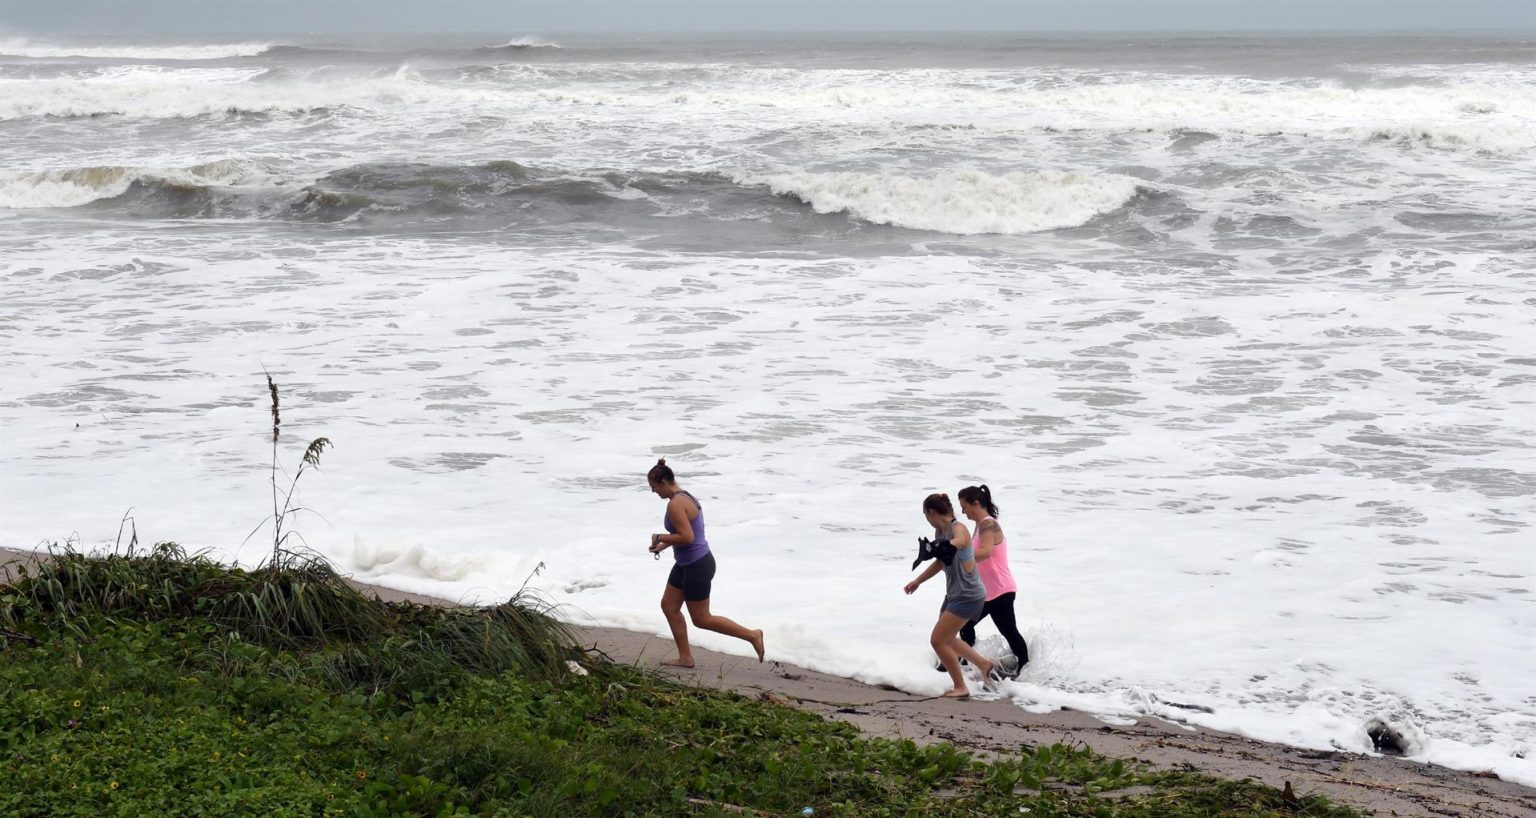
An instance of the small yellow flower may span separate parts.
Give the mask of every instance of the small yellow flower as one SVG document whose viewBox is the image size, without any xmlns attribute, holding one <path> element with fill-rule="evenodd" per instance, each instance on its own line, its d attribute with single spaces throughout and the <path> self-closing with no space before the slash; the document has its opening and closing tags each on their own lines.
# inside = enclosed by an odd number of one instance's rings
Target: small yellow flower
<svg viewBox="0 0 1536 818">
<path fill-rule="evenodd" d="M 82 707 L 82 701 L 77 699 L 72 702 L 72 706 L 77 709 Z"/>
<path fill-rule="evenodd" d="M 60 760 L 60 755 L 55 754 L 51 756 L 51 762 L 57 764 Z"/>
<path fill-rule="evenodd" d="M 113 790 L 117 789 L 119 786 L 118 782 L 114 780 L 110 782 L 110 788 Z"/>
<path fill-rule="evenodd" d="M 360 770 L 355 774 L 360 781 L 366 779 L 367 775 L 365 771 Z"/>
</svg>

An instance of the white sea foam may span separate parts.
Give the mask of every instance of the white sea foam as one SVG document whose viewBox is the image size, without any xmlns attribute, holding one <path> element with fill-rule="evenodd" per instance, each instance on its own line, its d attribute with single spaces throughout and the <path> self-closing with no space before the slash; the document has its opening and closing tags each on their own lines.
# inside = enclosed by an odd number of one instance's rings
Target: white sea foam
<svg viewBox="0 0 1536 818">
<path fill-rule="evenodd" d="M 38 80 L 14 79 L 0 80 L 0 120 L 28 117 L 84 117 L 108 115 L 153 119 L 194 117 L 235 113 L 301 113 L 331 106 L 370 107 L 381 110 L 414 102 L 445 102 L 408 67 L 384 78 L 339 80 L 325 83 L 271 84 L 240 84 L 263 71 L 259 69 L 233 69 L 243 77 L 221 69 L 210 71 L 183 70 L 165 71 L 152 66 L 133 66 L 88 77 Z"/>
<path fill-rule="evenodd" d="M 1278 134 L 1324 139 L 1402 139 L 1444 148 L 1513 153 L 1536 148 L 1536 86 L 1482 83 L 1392 88 L 1349 88 L 1331 84 L 1207 78 L 1134 76 L 1117 83 L 1063 85 L 996 76 L 995 72 L 936 70 L 899 74 L 887 71 L 818 71 L 786 77 L 783 70 L 735 69 L 724 82 L 679 88 L 674 80 L 647 70 L 635 81 L 572 85 L 584 76 L 609 77 L 624 66 L 520 67 L 510 82 L 463 84 L 427 80 L 409 66 L 384 76 L 347 76 L 231 86 L 190 75 L 160 74 L 118 78 L 93 77 L 0 82 L 0 120 L 20 117 L 114 115 L 153 118 L 200 116 L 230 111 L 279 113 L 338 107 L 408 116 L 417 108 L 535 113 L 563 107 L 622 113 L 648 124 L 703 116 L 712 119 L 859 117 L 936 128 L 979 128 L 994 133 L 1034 129 L 1173 133 L 1187 131 L 1261 135 Z"/>
<path fill-rule="evenodd" d="M 901 596 L 922 494 L 984 479 L 998 490 L 1012 539 L 1025 633 L 1039 645 L 1038 662 L 1012 693 L 1031 705 L 1165 716 L 1298 745 L 1369 751 L 1361 726 L 1374 717 L 1413 724 L 1426 738 L 1417 758 L 1536 782 L 1532 762 L 1514 757 L 1536 737 L 1528 696 L 1531 578 L 1514 522 L 1530 512 L 1530 491 L 1469 483 L 1456 474 L 1518 472 L 1528 452 L 1499 402 L 1468 397 L 1449 415 L 1439 403 L 1461 387 L 1435 373 L 1461 371 L 1467 387 L 1524 371 L 1480 356 L 1530 329 L 1497 265 L 1464 259 L 1451 298 L 1422 299 L 1405 319 L 1394 291 L 1321 275 L 1192 302 L 1153 281 L 1020 261 L 917 257 L 834 262 L 492 251 L 443 259 L 432 243 L 334 243 L 315 257 L 208 259 L 218 251 L 133 257 L 69 247 L 27 253 L 4 295 L 14 322 L 51 364 L 33 365 L 12 409 L 6 473 L 29 497 L 5 517 L 10 543 L 58 535 L 60 521 L 90 540 L 111 539 L 119 512 L 83 520 L 79 509 L 134 507 L 141 536 L 202 544 L 239 542 L 258 513 L 262 382 L 237 374 L 276 364 L 294 444 L 323 433 L 338 444 L 303 492 L 305 539 L 372 579 L 454 598 L 494 600 L 529 582 L 606 625 L 661 628 L 654 604 L 664 573 L 639 547 L 660 511 L 636 476 L 661 451 L 704 499 L 722 565 L 718 609 L 770 632 L 775 657 L 913 691 L 937 690 L 924 639 L 933 595 Z M 1438 446 L 1424 478 L 1380 479 L 1397 439 Z M 161 474 L 155 486 L 77 479 L 109 462 L 120 472 Z M 1420 342 L 1449 330 L 1469 334 L 1459 351 Z M 936 333 L 922 319 L 952 309 L 963 320 Z M 974 403 L 959 415 L 934 390 Z M 740 651 L 729 641 L 697 633 L 702 645 Z M 658 279 L 682 285 L 653 299 Z"/>
<path fill-rule="evenodd" d="M 872 223 L 959 234 L 1019 234 L 1083 224 L 1090 219 L 1123 206 L 1138 192 L 1138 179 L 1112 175 L 1088 178 L 1070 174 L 1032 173 L 1020 172 L 996 175 L 973 171 L 954 171 L 923 178 L 880 173 L 801 173 L 772 176 L 762 180 L 777 194 L 793 196 L 807 202 L 819 213 L 845 212 Z"/>
<path fill-rule="evenodd" d="M 259 55 L 273 47 L 273 43 L 257 42 L 147 46 L 98 45 L 94 46 L 39 43 L 26 38 L 0 38 L 0 56 L 47 59 L 70 58 L 175 61 L 215 60 Z"/>
</svg>

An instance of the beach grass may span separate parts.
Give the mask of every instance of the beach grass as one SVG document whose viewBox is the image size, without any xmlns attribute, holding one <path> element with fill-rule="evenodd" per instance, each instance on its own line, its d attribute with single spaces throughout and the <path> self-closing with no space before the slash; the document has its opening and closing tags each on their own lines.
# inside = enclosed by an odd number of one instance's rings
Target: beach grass
<svg viewBox="0 0 1536 818">
<path fill-rule="evenodd" d="M 1255 782 L 1219 780 L 1191 770 L 1161 771 L 1065 745 L 1032 747 L 984 760 L 951 745 L 862 738 L 855 729 L 779 703 L 687 686 L 582 651 L 548 606 L 529 593 L 494 608 L 458 608 L 382 602 L 355 589 L 321 559 L 306 556 L 244 571 L 164 543 L 149 549 L 94 557 L 58 548 L 0 588 L 0 814 L 11 816 L 193 815 L 314 816 L 629 816 L 796 815 L 845 816 L 1351 816 L 1357 813 L 1315 797 L 1294 797 Z"/>
</svg>

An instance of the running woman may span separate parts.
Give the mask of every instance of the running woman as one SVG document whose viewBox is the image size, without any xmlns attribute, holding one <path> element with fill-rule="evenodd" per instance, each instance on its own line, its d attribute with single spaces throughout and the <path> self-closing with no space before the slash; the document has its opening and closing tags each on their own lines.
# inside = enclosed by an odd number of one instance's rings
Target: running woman
<svg viewBox="0 0 1536 818">
<path fill-rule="evenodd" d="M 675 563 L 668 578 L 661 605 L 677 647 L 678 656 L 660 663 L 665 666 L 692 668 L 694 663 L 682 610 L 685 604 L 690 618 L 695 626 L 744 640 L 752 645 L 760 662 L 765 658 L 763 630 L 748 630 L 731 619 L 710 613 L 710 595 L 716 564 L 705 535 L 705 525 L 701 506 L 695 497 L 678 486 L 674 473 L 662 458 L 646 475 L 650 490 L 668 503 L 663 522 L 666 533 L 651 534 L 649 552 L 658 555 L 667 548 L 673 548 Z"/>
<path fill-rule="evenodd" d="M 920 585 L 943 571 L 946 578 L 946 592 L 938 620 L 931 633 L 930 643 L 951 679 L 953 688 L 943 695 L 950 698 L 966 698 L 971 694 L 960 669 L 959 661 L 962 656 L 981 671 L 984 687 L 989 686 L 995 665 L 958 638 L 959 630 L 973 619 L 980 616 L 985 604 L 986 591 L 982 584 L 969 532 L 964 525 L 956 520 L 951 502 L 946 494 L 930 494 L 923 502 L 924 516 L 934 529 L 936 539 L 947 539 L 958 550 L 948 565 L 936 558 L 924 572 L 904 587 L 905 594 L 912 595 Z"/>
<path fill-rule="evenodd" d="M 1014 608 L 1017 586 L 1009 566 L 1006 536 L 996 518 L 1000 514 L 987 485 L 969 486 L 959 491 L 958 496 L 962 513 L 976 525 L 972 540 L 975 547 L 975 555 L 986 592 L 986 600 L 980 615 L 961 628 L 960 637 L 967 645 L 974 646 L 976 639 L 975 626 L 989 615 L 1014 654 L 1016 665 L 1009 675 L 1014 676 L 1029 662 L 1028 646 L 1017 628 Z"/>
</svg>

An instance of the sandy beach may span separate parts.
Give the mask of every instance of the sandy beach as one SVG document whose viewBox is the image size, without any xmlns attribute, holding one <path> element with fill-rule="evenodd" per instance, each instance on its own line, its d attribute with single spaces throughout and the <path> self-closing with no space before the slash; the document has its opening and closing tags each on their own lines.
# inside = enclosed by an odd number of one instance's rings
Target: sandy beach
<svg viewBox="0 0 1536 818">
<path fill-rule="evenodd" d="M 1023 747 L 1061 742 L 1091 748 L 1106 755 L 1140 760 L 1161 768 L 1188 768 L 1227 778 L 1251 778 L 1279 788 L 1289 781 L 1298 794 L 1321 793 L 1338 802 L 1388 815 L 1463 816 L 1467 818 L 1525 818 L 1536 815 L 1536 791 L 1486 774 L 1458 771 L 1391 757 L 1298 749 L 1146 717 L 1131 725 L 1108 724 L 1086 713 L 1064 710 L 1043 714 L 1028 712 L 1006 699 L 957 701 L 915 696 L 772 661 L 772 641 L 769 633 L 769 661 L 760 664 L 749 658 L 694 648 L 696 668 L 663 671 L 681 683 L 723 690 L 806 710 L 855 725 L 867 735 L 910 739 L 918 742 L 947 741 L 979 753 L 1008 753 Z M 670 638 L 661 634 L 602 628 L 579 629 L 583 647 L 612 661 L 652 668 L 673 652 Z M 454 604 L 446 601 L 358 582 L 360 588 L 388 601 L 411 601 L 423 604 Z M 12 563 L 33 559 L 33 554 L 0 549 L 0 576 L 9 581 Z M 665 624 L 657 612 L 657 629 Z"/>
<path fill-rule="evenodd" d="M 694 648 L 696 668 L 666 672 L 680 681 L 784 703 L 856 725 L 868 735 L 953 743 L 978 752 L 1013 752 L 1020 747 L 1062 742 L 1091 748 L 1106 755 L 1139 759 L 1158 767 L 1188 767 L 1226 778 L 1251 778 L 1279 788 L 1289 781 L 1298 793 L 1322 793 L 1336 801 L 1390 815 L 1480 816 L 1536 816 L 1536 790 L 1490 777 L 1388 757 L 1297 749 L 1145 717 L 1129 726 L 1110 725 L 1085 713 L 1065 710 L 1044 714 L 1029 713 L 1010 701 L 956 701 L 914 696 L 771 661 L 764 662 Z M 673 653 L 670 637 L 610 629 L 585 630 L 586 643 L 615 661 L 651 666 Z"/>
</svg>

